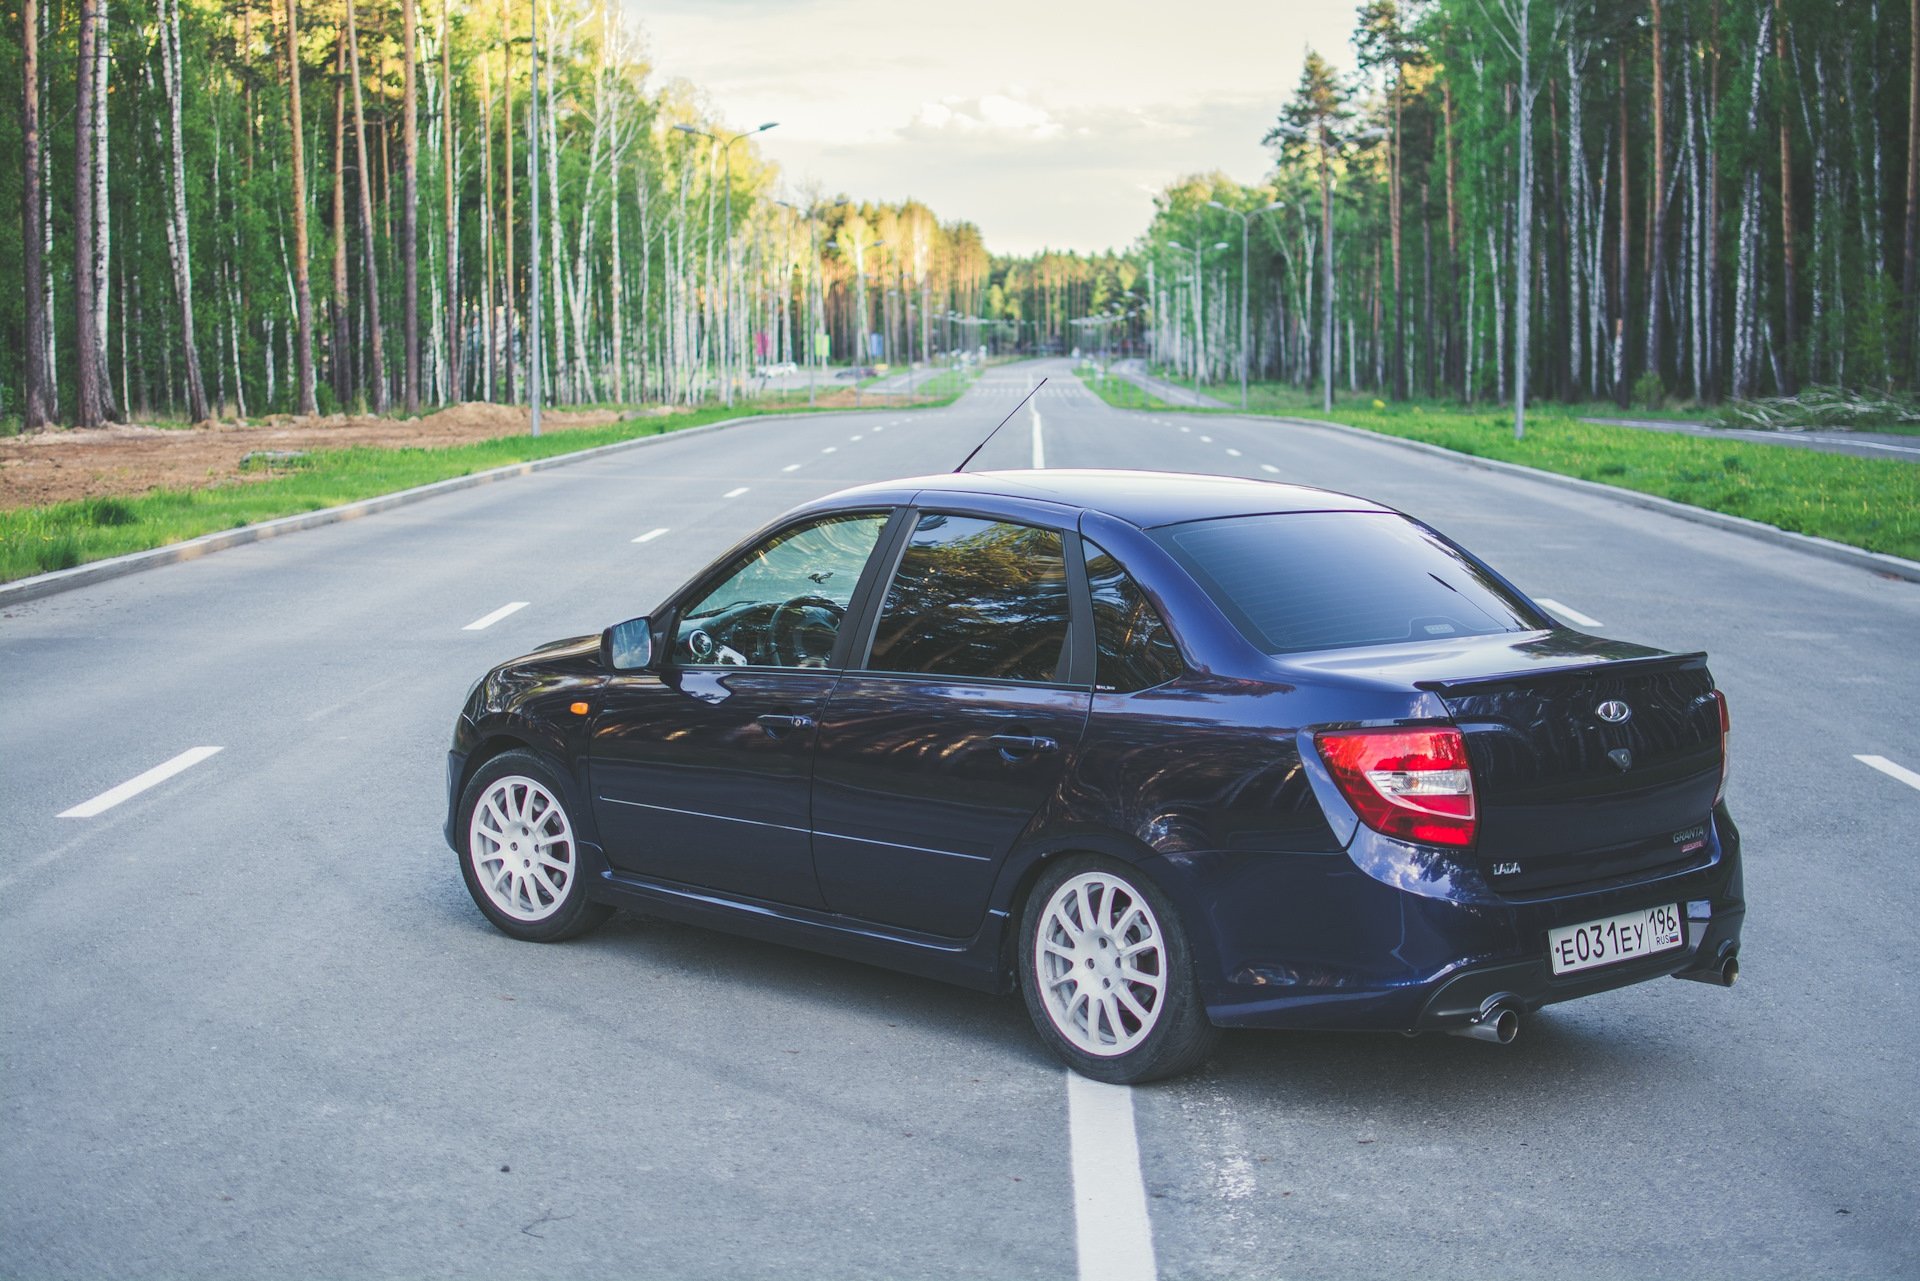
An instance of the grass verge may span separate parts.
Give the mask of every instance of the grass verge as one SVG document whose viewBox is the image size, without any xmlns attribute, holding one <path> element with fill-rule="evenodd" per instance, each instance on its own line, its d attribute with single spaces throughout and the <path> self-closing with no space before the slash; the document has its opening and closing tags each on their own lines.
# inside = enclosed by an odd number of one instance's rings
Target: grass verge
<svg viewBox="0 0 1920 1281">
<path fill-rule="evenodd" d="M 1511 409 L 1427 403 L 1387 404 L 1362 393 L 1336 401 L 1332 414 L 1323 414 L 1319 395 L 1294 387 L 1268 383 L 1249 386 L 1249 413 L 1331 420 L 1376 432 L 1425 442 L 1470 455 L 1504 461 L 1645 493 L 1882 553 L 1920 560 L 1920 465 L 1888 459 L 1862 458 L 1757 442 L 1648 431 L 1578 421 L 1587 407 L 1539 407 L 1528 410 L 1526 439 L 1513 440 Z"/>
<path fill-rule="evenodd" d="M 183 490 L 161 490 L 136 497 L 95 499 L 0 511 L 0 583 L 179 542 L 213 532 L 322 509 L 494 468 L 745 416 L 806 411 L 804 390 L 797 406 L 780 399 L 759 400 L 729 409 L 717 406 L 668 417 L 632 419 L 606 426 L 532 436 L 512 436 L 442 448 L 355 448 L 312 452 L 297 460 L 274 460 L 268 478 Z"/>
</svg>

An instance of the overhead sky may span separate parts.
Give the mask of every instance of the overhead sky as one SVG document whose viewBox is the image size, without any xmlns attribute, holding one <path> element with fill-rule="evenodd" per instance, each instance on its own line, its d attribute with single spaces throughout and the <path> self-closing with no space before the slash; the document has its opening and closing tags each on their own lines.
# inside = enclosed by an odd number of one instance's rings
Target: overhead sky
<svg viewBox="0 0 1920 1281">
<path fill-rule="evenodd" d="M 942 219 L 973 221 L 994 253 L 1126 248 L 1152 216 L 1151 193 L 1187 173 L 1218 170 L 1243 183 L 1260 180 L 1272 162 L 1261 140 L 1298 80 L 1303 55 L 1310 45 L 1343 69 L 1353 68 L 1354 0 L 1207 0 L 1187 5 L 1114 0 L 623 0 L 643 31 L 657 77 L 687 79 L 701 90 L 714 120 L 734 129 L 780 122 L 759 141 L 763 154 L 780 163 L 788 190 L 878 200 L 921 199 Z"/>
</svg>

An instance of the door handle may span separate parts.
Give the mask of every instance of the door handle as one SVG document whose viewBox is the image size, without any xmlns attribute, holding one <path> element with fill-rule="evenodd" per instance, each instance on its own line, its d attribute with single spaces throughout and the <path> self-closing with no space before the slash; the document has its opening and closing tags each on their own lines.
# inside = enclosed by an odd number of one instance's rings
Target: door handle
<svg viewBox="0 0 1920 1281">
<path fill-rule="evenodd" d="M 1007 734 L 993 735 L 989 740 L 1005 755 L 1010 757 L 1038 753 L 1049 753 L 1057 750 L 1057 741 L 1048 737 Z"/>
<path fill-rule="evenodd" d="M 811 716 L 796 714 L 765 714 L 757 717 L 757 722 L 770 734 L 777 735 L 788 731 L 812 729 L 815 723 Z"/>
</svg>

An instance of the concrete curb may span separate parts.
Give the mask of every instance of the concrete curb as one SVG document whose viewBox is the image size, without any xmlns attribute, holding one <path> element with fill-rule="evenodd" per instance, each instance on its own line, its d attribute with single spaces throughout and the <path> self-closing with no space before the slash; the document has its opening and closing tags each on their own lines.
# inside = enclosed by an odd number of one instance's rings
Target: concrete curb
<svg viewBox="0 0 1920 1281">
<path fill-rule="evenodd" d="M 1236 415 L 1241 421 L 1290 424 L 1343 433 L 1440 457 L 1482 469 L 1509 474 L 1725 530 L 1890 577 L 1920 582 L 1920 561 L 1864 550 L 1831 540 L 1784 530 L 1766 523 L 1693 506 L 1657 496 L 1494 459 L 1488 459 L 1425 443 L 1319 419 Z"/>
<path fill-rule="evenodd" d="M 816 417 L 818 412 L 751 415 L 494 468 L 338 506 L 204 535 L 190 540 L 0 584 L 0 608 L 164 566 L 198 558 L 213 552 L 256 542 L 284 534 L 350 520 L 451 493 L 636 448 L 655 445 L 750 423 Z"/>
</svg>

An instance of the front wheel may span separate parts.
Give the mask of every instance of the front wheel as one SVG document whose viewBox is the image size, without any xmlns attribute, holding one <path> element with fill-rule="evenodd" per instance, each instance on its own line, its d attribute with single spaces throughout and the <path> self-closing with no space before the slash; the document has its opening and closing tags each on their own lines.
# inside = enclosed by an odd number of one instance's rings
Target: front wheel
<svg viewBox="0 0 1920 1281">
<path fill-rule="evenodd" d="M 1020 938 L 1020 975 L 1023 994 L 1036 1028 L 1057 1054 L 1082 1075 L 1111 1083 L 1133 1084 L 1178 1074 L 1202 1063 L 1217 1042 L 1218 1030 L 1208 1021 L 1193 978 L 1191 956 L 1175 910 L 1156 885 L 1135 870 L 1090 857 L 1065 858 L 1043 872 L 1028 898 Z"/>
<path fill-rule="evenodd" d="M 610 907 L 592 902 L 581 878 L 581 858 L 558 780 L 540 758 L 522 749 L 495 756 L 478 770 L 462 794 L 461 817 L 465 835 L 460 864 L 466 886 L 483 913 L 501 931 L 524 941 L 548 942 L 573 937 L 597 927 L 612 913 Z"/>
</svg>

